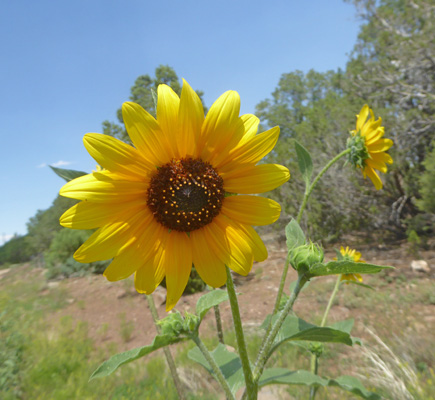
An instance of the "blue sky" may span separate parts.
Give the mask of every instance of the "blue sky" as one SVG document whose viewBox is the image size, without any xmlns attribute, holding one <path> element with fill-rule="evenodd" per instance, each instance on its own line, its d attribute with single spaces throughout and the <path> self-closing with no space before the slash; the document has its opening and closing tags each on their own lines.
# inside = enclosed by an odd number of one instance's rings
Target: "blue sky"
<svg viewBox="0 0 435 400">
<path fill-rule="evenodd" d="M 49 208 L 63 182 L 46 165 L 89 171 L 95 168 L 95 163 L 83 148 L 82 137 L 86 132 L 101 132 L 101 122 L 107 119 L 116 121 L 116 111 L 129 96 L 131 86 L 139 75 L 152 74 L 159 64 L 169 65 L 195 89 L 203 90 L 207 107 L 223 92 L 230 89 L 238 91 L 241 97 L 242 113 L 254 113 L 256 104 L 269 96 L 276 86 L 281 74 L 297 70 L 307 71 L 312 68 L 319 71 L 344 68 L 357 37 L 359 26 L 353 6 L 340 0 L 309 0 L 304 2 L 292 0 L 251 1 L 135 0 L 78 0 L 72 1 L 16 0 L 3 3 L 0 18 L 0 88 L 1 148 L 0 167 L 0 243 L 14 233 L 25 234 L 27 221 L 40 209 Z"/>
</svg>

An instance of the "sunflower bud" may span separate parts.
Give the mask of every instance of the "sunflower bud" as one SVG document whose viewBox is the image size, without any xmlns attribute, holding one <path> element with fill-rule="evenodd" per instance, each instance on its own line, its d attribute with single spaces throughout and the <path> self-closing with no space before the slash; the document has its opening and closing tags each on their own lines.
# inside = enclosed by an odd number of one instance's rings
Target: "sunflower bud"
<svg viewBox="0 0 435 400">
<path fill-rule="evenodd" d="M 297 247 L 290 252 L 290 262 L 294 269 L 298 271 L 309 271 L 310 267 L 314 265 L 322 262 L 324 258 L 324 253 L 322 248 L 318 245 L 311 242 L 310 243 Z"/>
<path fill-rule="evenodd" d="M 347 148 L 352 149 L 348 155 L 348 161 L 355 167 L 364 168 L 366 159 L 371 158 L 365 142 L 365 138 L 362 136 L 360 131 L 357 132 L 353 131 L 350 138 L 348 138 L 347 143 Z"/>
<path fill-rule="evenodd" d="M 199 318 L 197 315 L 186 312 L 184 317 L 177 311 L 169 315 L 156 323 L 161 326 L 162 334 L 166 335 L 175 336 L 179 336 L 182 334 L 188 335 L 196 331 L 199 324 Z"/>
</svg>

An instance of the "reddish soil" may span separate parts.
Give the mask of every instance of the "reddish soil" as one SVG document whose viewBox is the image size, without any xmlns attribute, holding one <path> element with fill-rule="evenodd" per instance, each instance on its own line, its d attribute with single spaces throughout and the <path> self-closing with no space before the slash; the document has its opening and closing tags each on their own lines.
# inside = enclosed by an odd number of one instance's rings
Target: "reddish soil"
<svg viewBox="0 0 435 400">
<path fill-rule="evenodd" d="M 150 343 L 156 333 L 145 296 L 135 292 L 132 279 L 111 284 L 102 276 L 89 276 L 69 279 L 59 282 L 59 287 L 65 289 L 69 305 L 55 312 L 50 319 L 55 324 L 63 315 L 69 315 L 76 321 L 87 321 L 90 335 L 98 343 L 114 342 L 118 344 L 118 351 L 122 351 Z M 264 262 L 254 264 L 252 271 L 247 277 L 236 276 L 235 280 L 237 287 L 242 320 L 246 329 L 258 327 L 273 307 L 286 254 L 285 244 L 270 240 L 267 244 L 270 257 Z M 399 291 L 415 292 L 419 290 L 419 283 L 433 281 L 435 274 L 435 250 L 420 252 L 420 259 L 425 259 L 431 268 L 431 272 L 415 272 L 409 267 L 413 258 L 408 254 L 406 245 L 396 245 L 392 246 L 380 245 L 355 245 L 367 262 L 383 265 L 391 265 L 397 268 L 388 272 L 381 277 L 369 276 L 364 280 L 369 284 L 381 279 L 385 281 L 385 286 L 376 291 L 382 290 L 386 287 L 397 287 L 397 278 L 402 282 Z M 301 317 L 313 323 L 323 313 L 336 277 L 322 277 L 311 283 L 307 289 L 303 291 L 295 306 L 295 312 Z M 374 310 L 360 305 L 348 305 L 339 296 L 339 303 L 331 309 L 329 321 L 355 317 L 358 336 L 364 335 L 361 325 L 372 319 Z M 432 336 L 435 331 L 435 305 L 430 303 L 410 305 L 403 318 L 410 318 L 413 329 L 423 331 Z M 196 303 L 201 293 L 183 296 L 176 307 L 182 314 L 186 311 L 194 312 Z M 153 295 L 161 318 L 165 316 L 165 289 L 159 287 Z M 232 325 L 230 307 L 227 302 L 220 305 L 224 329 L 230 329 Z M 127 341 L 121 336 L 121 319 L 134 322 L 134 328 L 131 338 Z M 206 317 L 201 327 L 202 331 L 214 331 L 214 315 L 210 312 Z M 296 273 L 291 268 L 287 277 L 286 292 L 290 282 L 296 279 Z M 325 260 L 330 260 L 335 256 L 332 248 L 326 252 Z M 376 319 L 382 325 L 377 314 Z M 58 283 L 51 283 L 52 288 Z"/>
</svg>

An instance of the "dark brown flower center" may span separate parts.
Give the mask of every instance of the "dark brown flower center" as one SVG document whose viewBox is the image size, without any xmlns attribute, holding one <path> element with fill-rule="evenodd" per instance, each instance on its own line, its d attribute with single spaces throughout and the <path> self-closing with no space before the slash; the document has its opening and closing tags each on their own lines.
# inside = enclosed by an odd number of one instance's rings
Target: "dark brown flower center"
<svg viewBox="0 0 435 400">
<path fill-rule="evenodd" d="M 159 168 L 156 174 L 152 177 L 147 194 L 147 204 L 157 221 L 169 229 L 184 232 L 189 232 L 200 228 L 210 223 L 220 212 L 225 194 L 223 187 L 223 180 L 217 172 L 210 164 L 199 159 L 183 158 L 179 160 L 173 160 Z"/>
</svg>

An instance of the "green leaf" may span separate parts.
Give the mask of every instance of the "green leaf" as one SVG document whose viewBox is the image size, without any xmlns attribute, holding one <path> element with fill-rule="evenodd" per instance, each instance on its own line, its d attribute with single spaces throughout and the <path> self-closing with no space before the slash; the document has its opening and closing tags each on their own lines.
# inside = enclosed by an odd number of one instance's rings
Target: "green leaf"
<svg viewBox="0 0 435 400">
<path fill-rule="evenodd" d="M 274 341 L 273 348 L 271 349 L 271 353 L 281 344 L 287 341 L 313 341 L 320 342 L 341 343 L 352 346 L 352 340 L 349 333 L 328 327 L 319 327 L 309 323 L 295 316 L 289 315 L 285 319 Z M 265 330 L 270 322 L 271 315 L 268 315 L 266 319 L 261 326 Z M 272 320 L 276 320 L 278 317 L 276 314 Z"/>
<path fill-rule="evenodd" d="M 72 170 L 68 169 L 56 168 L 58 167 L 49 166 L 58 176 L 64 179 L 68 182 L 74 179 L 88 174 L 88 173 L 81 171 Z"/>
<path fill-rule="evenodd" d="M 228 295 L 226 291 L 217 289 L 209 292 L 200 297 L 197 302 L 196 307 L 196 311 L 201 321 L 205 315 L 210 309 L 224 301 L 228 300 Z"/>
<path fill-rule="evenodd" d="M 354 320 L 353 318 L 345 320 L 336 322 L 333 324 L 329 326 L 332 328 L 350 334 L 354 324 Z M 357 344 L 361 346 L 362 344 L 362 339 L 351 336 L 352 344 L 353 345 Z"/>
<path fill-rule="evenodd" d="M 363 287 L 368 289 L 375 290 L 375 288 L 371 286 L 358 281 L 348 280 L 346 280 L 342 282 L 348 284 L 352 284 Z"/>
<path fill-rule="evenodd" d="M 335 386 L 368 400 L 379 400 L 382 398 L 375 393 L 368 391 L 357 378 L 349 376 L 342 376 L 336 379 L 328 379 L 314 374 L 305 370 L 301 370 L 291 371 L 284 368 L 271 368 L 265 370 L 259 381 L 259 386 L 263 386 L 273 384 L 288 384 L 312 386 Z"/>
<path fill-rule="evenodd" d="M 219 344 L 211 353 L 212 356 L 221 370 L 223 375 L 227 381 L 231 391 L 235 393 L 245 384 L 241 361 L 237 354 L 229 351 L 225 345 Z M 212 369 L 207 361 L 202 354 L 199 348 L 195 347 L 188 352 L 188 357 L 192 360 L 198 363 L 208 370 L 210 374 L 213 374 Z"/>
<path fill-rule="evenodd" d="M 299 168 L 307 187 L 310 185 L 311 178 L 313 170 L 313 164 L 312 159 L 309 152 L 299 143 L 295 139 L 295 148 L 297 155 Z"/>
<path fill-rule="evenodd" d="M 305 244 L 306 242 L 305 235 L 301 228 L 296 220 L 292 218 L 285 228 L 286 240 L 287 247 L 289 251 L 297 247 Z"/>
<path fill-rule="evenodd" d="M 308 371 L 302 370 L 291 371 L 284 368 L 271 368 L 265 370 L 262 375 L 259 381 L 259 386 L 263 386 L 273 384 L 290 384 L 311 386 L 315 385 L 316 386 L 325 386 L 328 384 L 328 380 L 325 379 Z"/>
<path fill-rule="evenodd" d="M 380 272 L 381 270 L 395 268 L 390 266 L 381 266 L 373 264 L 364 263 L 356 262 L 348 260 L 344 260 L 340 261 L 331 261 L 326 264 L 319 263 L 311 267 L 309 273 L 311 277 L 318 276 L 359 273 L 359 274 L 374 273 Z"/>
<path fill-rule="evenodd" d="M 113 356 L 99 366 L 93 373 L 90 378 L 90 380 L 97 378 L 108 376 L 118 369 L 120 366 L 133 361 L 161 348 L 188 339 L 184 337 L 177 337 L 169 335 L 157 335 L 154 339 L 151 345 L 149 345 L 133 349 Z"/>
<path fill-rule="evenodd" d="M 350 376 L 342 376 L 335 379 L 329 379 L 329 386 L 337 386 L 344 390 L 348 391 L 365 399 L 372 400 L 379 400 L 382 398 L 375 393 L 368 391 L 357 378 Z"/>
</svg>

